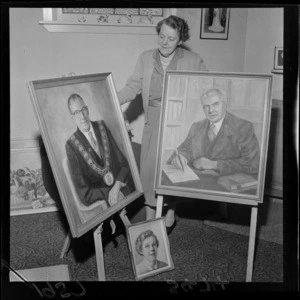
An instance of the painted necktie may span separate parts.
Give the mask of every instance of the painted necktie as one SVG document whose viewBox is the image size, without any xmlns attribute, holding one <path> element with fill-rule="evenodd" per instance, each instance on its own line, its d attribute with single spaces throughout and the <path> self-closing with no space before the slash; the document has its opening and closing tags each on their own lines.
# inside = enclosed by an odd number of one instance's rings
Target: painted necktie
<svg viewBox="0 0 300 300">
<path fill-rule="evenodd" d="M 215 125 L 212 123 L 210 126 L 209 130 L 208 131 L 208 137 L 211 143 L 212 142 L 213 142 L 216 137 L 215 130 L 214 132 L 215 128 Z"/>
<path fill-rule="evenodd" d="M 97 144 L 96 141 L 93 136 L 92 132 L 91 131 L 88 133 L 90 140 L 90 142 L 93 148 L 99 156 L 101 159 L 101 155 Z"/>
</svg>

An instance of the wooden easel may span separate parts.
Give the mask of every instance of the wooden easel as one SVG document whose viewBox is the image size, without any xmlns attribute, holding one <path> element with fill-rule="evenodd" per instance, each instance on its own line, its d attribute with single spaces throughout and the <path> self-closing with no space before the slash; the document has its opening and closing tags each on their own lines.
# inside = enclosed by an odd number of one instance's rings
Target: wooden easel
<svg viewBox="0 0 300 300">
<path fill-rule="evenodd" d="M 246 278 L 246 282 L 251 282 L 252 280 L 253 266 L 254 259 L 255 245 L 256 234 L 257 220 L 257 206 L 252 206 L 251 211 L 250 231 L 249 238 L 248 252 L 247 265 Z M 161 217 L 162 213 L 163 203 L 163 198 L 162 194 L 157 196 L 157 201 L 156 218 L 157 218 Z"/>
<path fill-rule="evenodd" d="M 100 223 L 94 230 L 94 239 L 96 258 L 97 267 L 98 275 L 98 280 L 101 281 L 105 281 L 104 257 L 103 254 L 102 239 L 101 235 L 103 230 L 103 223 Z M 72 237 L 70 232 L 69 232 L 66 237 L 60 257 L 62 259 L 64 258 L 69 249 L 71 243 L 71 239 Z M 125 227 L 127 227 L 131 224 L 126 214 L 126 212 L 125 207 L 119 214 L 120 217 Z"/>
</svg>

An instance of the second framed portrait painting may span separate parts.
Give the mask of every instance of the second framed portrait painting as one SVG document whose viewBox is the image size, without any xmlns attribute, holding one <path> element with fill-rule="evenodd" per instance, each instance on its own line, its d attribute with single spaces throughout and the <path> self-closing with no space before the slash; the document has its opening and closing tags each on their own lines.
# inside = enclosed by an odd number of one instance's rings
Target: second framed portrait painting
<svg viewBox="0 0 300 300">
<path fill-rule="evenodd" d="M 265 74 L 226 73 L 201 72 L 167 71 L 165 77 L 158 147 L 158 157 L 156 167 L 155 189 L 157 194 L 179 196 L 244 204 L 256 204 L 263 201 L 265 173 L 268 144 L 271 103 L 271 92 L 272 76 Z"/>
<path fill-rule="evenodd" d="M 32 81 L 28 83 L 28 88 L 51 166 L 70 228 L 73 237 L 79 237 L 139 197 L 143 193 L 135 159 L 121 109 L 118 101 L 111 73 L 96 74 Z"/>
</svg>

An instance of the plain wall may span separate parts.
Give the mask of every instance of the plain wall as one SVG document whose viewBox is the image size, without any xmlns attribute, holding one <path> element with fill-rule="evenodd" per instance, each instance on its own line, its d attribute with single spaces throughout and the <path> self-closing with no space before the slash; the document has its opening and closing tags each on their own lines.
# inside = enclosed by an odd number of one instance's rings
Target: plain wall
<svg viewBox="0 0 300 300">
<path fill-rule="evenodd" d="M 274 55 L 275 47 L 283 47 L 283 8 L 252 8 L 248 10 L 247 28 L 246 35 L 247 36 L 245 50 L 244 72 L 255 73 L 269 73 L 274 67 Z M 273 77 L 273 88 L 272 99 L 283 100 L 283 74 L 276 74 L 272 73 Z"/>
</svg>

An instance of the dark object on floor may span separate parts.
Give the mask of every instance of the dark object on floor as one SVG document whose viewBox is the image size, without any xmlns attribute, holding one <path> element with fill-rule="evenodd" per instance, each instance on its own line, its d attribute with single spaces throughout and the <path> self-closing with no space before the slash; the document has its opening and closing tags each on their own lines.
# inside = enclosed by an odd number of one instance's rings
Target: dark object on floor
<svg viewBox="0 0 300 300">
<path fill-rule="evenodd" d="M 176 218 L 172 226 L 166 226 L 167 234 L 170 235 L 176 226 L 177 225 L 177 221 Z"/>
</svg>

